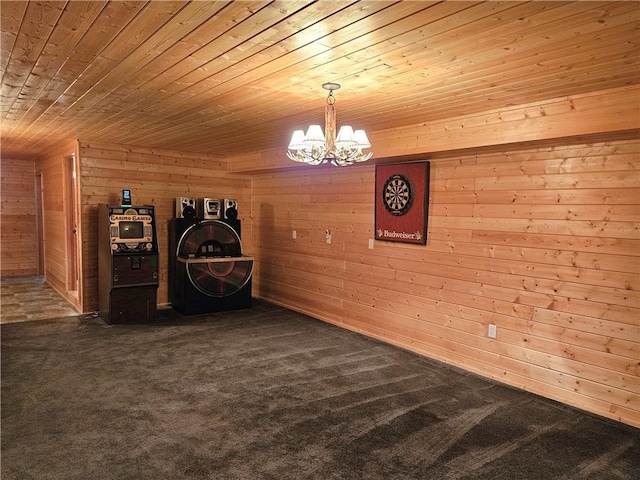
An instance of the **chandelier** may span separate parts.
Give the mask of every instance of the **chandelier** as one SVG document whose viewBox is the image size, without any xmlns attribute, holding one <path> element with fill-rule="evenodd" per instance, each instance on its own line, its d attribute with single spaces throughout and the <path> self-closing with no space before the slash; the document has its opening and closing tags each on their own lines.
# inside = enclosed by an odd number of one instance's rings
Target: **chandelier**
<svg viewBox="0 0 640 480">
<path fill-rule="evenodd" d="M 287 156 L 293 161 L 315 165 L 330 163 L 336 166 L 346 166 L 360 162 L 364 162 L 371 158 L 372 152 L 365 153 L 362 150 L 371 146 L 364 130 L 355 130 L 349 125 L 342 126 L 336 137 L 336 119 L 334 90 L 340 89 L 340 85 L 336 83 L 326 83 L 321 86 L 329 92 L 325 109 L 325 126 L 326 138 L 319 125 L 310 125 L 305 136 L 303 129 L 294 131 L 288 147 Z"/>
</svg>

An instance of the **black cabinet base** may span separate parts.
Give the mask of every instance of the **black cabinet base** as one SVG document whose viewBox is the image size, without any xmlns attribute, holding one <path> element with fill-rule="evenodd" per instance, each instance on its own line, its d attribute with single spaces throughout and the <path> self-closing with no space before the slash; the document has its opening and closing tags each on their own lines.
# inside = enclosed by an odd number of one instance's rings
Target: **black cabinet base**
<svg viewBox="0 0 640 480">
<path fill-rule="evenodd" d="M 126 287 L 113 288 L 109 295 L 109 311 L 100 311 L 100 317 L 109 324 L 122 324 L 149 323 L 157 321 L 157 285 L 152 285 L 148 286 Z"/>
<path fill-rule="evenodd" d="M 191 284 L 187 283 L 189 279 L 183 278 L 175 292 L 171 304 L 174 309 L 184 315 L 190 315 L 234 310 L 251 308 L 252 304 L 252 291 L 250 282 L 238 292 L 230 296 L 219 298 L 215 298 L 204 295 L 195 289 Z"/>
</svg>

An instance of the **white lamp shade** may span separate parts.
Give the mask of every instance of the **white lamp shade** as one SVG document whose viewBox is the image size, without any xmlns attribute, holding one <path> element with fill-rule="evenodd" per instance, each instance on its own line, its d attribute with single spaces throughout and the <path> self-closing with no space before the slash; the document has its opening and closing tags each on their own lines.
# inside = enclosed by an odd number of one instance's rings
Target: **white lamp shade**
<svg viewBox="0 0 640 480">
<path fill-rule="evenodd" d="M 369 141 L 365 131 L 363 130 L 356 130 L 354 133 L 354 138 L 356 143 L 356 147 L 359 148 L 367 148 L 371 147 L 371 145 Z"/>
<path fill-rule="evenodd" d="M 305 136 L 303 130 L 294 130 L 291 140 L 288 147 L 289 150 L 299 150 L 304 148 L 304 140 Z"/>
<path fill-rule="evenodd" d="M 310 125 L 308 129 L 305 137 L 304 142 L 306 148 L 320 147 L 321 148 L 325 146 L 325 137 L 320 126 L 318 125 Z"/>
<path fill-rule="evenodd" d="M 336 148 L 342 149 L 343 148 L 351 148 L 355 146 L 354 132 L 351 126 L 347 125 L 341 127 L 336 138 L 335 144 Z"/>
</svg>

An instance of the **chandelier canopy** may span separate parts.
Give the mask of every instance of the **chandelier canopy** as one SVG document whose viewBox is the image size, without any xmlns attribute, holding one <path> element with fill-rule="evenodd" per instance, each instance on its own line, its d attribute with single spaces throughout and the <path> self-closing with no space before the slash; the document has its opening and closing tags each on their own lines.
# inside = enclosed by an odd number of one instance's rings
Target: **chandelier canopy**
<svg viewBox="0 0 640 480">
<path fill-rule="evenodd" d="M 362 150 L 371 146 L 364 130 L 355 130 L 349 125 L 342 126 L 336 137 L 336 122 L 335 99 L 333 91 L 339 89 L 340 85 L 336 83 L 326 83 L 321 86 L 329 92 L 325 109 L 325 127 L 326 137 L 319 125 L 309 125 L 306 135 L 302 129 L 294 131 L 288 147 L 287 156 L 293 161 L 315 165 L 330 163 L 337 166 L 346 166 L 366 161 L 372 157 L 372 152 L 365 153 Z"/>
</svg>

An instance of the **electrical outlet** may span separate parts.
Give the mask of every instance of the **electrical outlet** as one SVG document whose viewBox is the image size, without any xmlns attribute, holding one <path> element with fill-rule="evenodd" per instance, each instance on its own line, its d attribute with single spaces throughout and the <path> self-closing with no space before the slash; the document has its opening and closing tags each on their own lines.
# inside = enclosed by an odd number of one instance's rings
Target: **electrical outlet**
<svg viewBox="0 0 640 480">
<path fill-rule="evenodd" d="M 329 229 L 326 229 L 325 232 L 325 236 L 326 242 L 327 244 L 331 244 L 331 233 Z"/>
<path fill-rule="evenodd" d="M 496 339 L 497 335 L 497 327 L 496 325 L 490 324 L 488 327 L 488 337 L 494 339 Z"/>
<path fill-rule="evenodd" d="M 296 230 L 293 230 L 292 233 L 292 237 L 294 240 L 297 239 L 297 234 Z"/>
<path fill-rule="evenodd" d="M 370 249 L 374 249 L 374 239 L 369 239 L 368 242 L 368 248 Z"/>
</svg>

